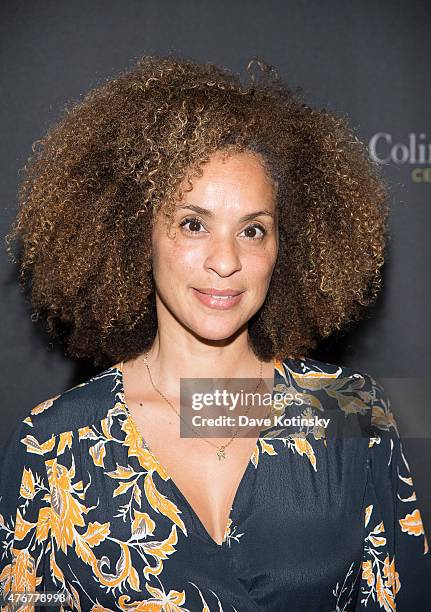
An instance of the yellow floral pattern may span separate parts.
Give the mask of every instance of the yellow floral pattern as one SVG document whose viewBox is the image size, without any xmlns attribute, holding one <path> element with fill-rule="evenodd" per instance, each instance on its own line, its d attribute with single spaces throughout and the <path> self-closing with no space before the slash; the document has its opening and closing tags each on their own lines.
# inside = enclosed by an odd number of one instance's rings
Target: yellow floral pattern
<svg viewBox="0 0 431 612">
<path fill-rule="evenodd" d="M 248 562 L 250 546 L 274 547 L 274 556 L 284 540 L 289 547 L 289 528 L 277 535 L 270 525 L 257 531 L 249 516 L 260 516 L 276 504 L 275 497 L 265 493 L 258 507 L 259 493 L 265 485 L 285 496 L 273 511 L 283 518 L 284 503 L 299 525 L 317 517 L 318 505 L 325 503 L 326 515 L 335 521 L 326 488 L 349 499 L 355 489 L 344 490 L 348 483 L 331 480 L 331 452 L 336 456 L 336 446 L 320 424 L 290 429 L 278 425 L 270 428 L 260 437 L 238 490 L 221 546 L 214 542 L 144 441 L 125 404 L 121 369 L 118 364 L 32 409 L 15 430 L 5 452 L 0 475 L 0 587 L 3 598 L 14 592 L 56 591 L 67 599 L 59 610 L 101 611 L 240 612 L 294 610 L 295 593 L 284 570 L 282 582 L 266 595 L 261 584 L 271 589 L 271 580 L 263 576 L 272 559 L 265 550 L 261 571 L 253 574 Z M 333 570 L 339 579 L 333 582 L 330 574 L 305 590 L 309 610 L 396 610 L 398 602 L 407 605 L 412 597 L 425 597 L 420 581 L 431 577 L 428 546 L 408 466 L 387 397 L 381 387 L 369 376 L 311 359 L 275 361 L 276 391 L 300 391 L 304 404 L 295 408 L 298 416 L 324 415 L 332 405 L 332 415 L 342 415 L 344 421 L 372 424 L 363 449 L 363 467 L 358 487 L 363 486 L 362 527 L 355 525 L 360 537 L 352 543 L 352 550 L 358 551 L 347 564 L 343 558 Z M 292 490 L 280 488 L 271 478 L 289 471 Z M 322 549 L 323 569 L 331 550 Z M 304 535 L 303 546 L 318 546 Z M 18 608 L 21 612 L 34 609 L 29 603 Z M 346 526 L 352 519 L 348 513 L 343 514 Z"/>
</svg>

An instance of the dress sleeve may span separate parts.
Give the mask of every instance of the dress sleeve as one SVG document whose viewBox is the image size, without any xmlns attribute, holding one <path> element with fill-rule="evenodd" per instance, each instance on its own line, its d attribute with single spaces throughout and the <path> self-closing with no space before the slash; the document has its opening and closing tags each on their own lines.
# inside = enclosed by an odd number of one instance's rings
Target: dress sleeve
<svg viewBox="0 0 431 612">
<path fill-rule="evenodd" d="M 394 416 L 391 410 L 389 397 L 381 385 L 373 380 L 373 402 L 368 462 L 369 480 L 364 515 L 364 549 L 361 579 L 357 610 L 379 610 L 405 612 L 429 612 L 431 608 L 431 556 L 409 466 Z"/>
<path fill-rule="evenodd" d="M 50 578 L 49 556 L 50 552 L 50 529 L 51 497 L 43 453 L 52 445 L 54 438 L 41 445 L 35 436 L 31 417 L 29 416 L 16 426 L 3 452 L 0 470 L 0 588 L 3 601 L 17 592 L 59 591 Z M 34 604 L 27 603 L 17 607 L 6 605 L 1 610 L 19 610 L 20 612 L 34 610 Z M 44 610 L 43 604 L 39 604 L 38 610 Z"/>
</svg>

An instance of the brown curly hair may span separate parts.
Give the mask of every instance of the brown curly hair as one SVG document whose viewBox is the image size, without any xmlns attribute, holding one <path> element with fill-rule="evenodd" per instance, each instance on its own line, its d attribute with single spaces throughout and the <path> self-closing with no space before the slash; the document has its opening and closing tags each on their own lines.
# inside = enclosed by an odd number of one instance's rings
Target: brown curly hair
<svg viewBox="0 0 431 612">
<path fill-rule="evenodd" d="M 193 176 L 202 175 L 202 166 L 216 150 L 252 151 L 259 155 L 272 178 L 278 183 L 277 200 L 280 247 L 265 302 L 249 322 L 249 336 L 254 353 L 263 360 L 307 354 L 323 338 L 359 317 L 379 293 L 386 242 L 387 188 L 376 165 L 369 159 L 366 147 L 347 125 L 347 119 L 324 109 L 313 109 L 304 103 L 299 88 L 293 92 L 266 63 L 257 61 L 263 77 L 243 85 L 239 76 L 224 68 L 177 57 L 152 55 L 141 58 L 133 67 L 90 91 L 81 101 L 68 104 L 63 115 L 33 147 L 18 193 L 19 210 L 5 241 L 10 255 L 13 239 L 20 240 L 19 281 L 29 291 L 34 317 L 45 320 L 48 332 L 66 345 L 69 356 L 91 360 L 94 365 L 107 365 L 135 357 L 152 346 L 157 329 L 150 234 L 156 211 L 164 211 L 170 220 L 178 197 L 178 186 L 185 178 L 191 189 Z"/>
</svg>

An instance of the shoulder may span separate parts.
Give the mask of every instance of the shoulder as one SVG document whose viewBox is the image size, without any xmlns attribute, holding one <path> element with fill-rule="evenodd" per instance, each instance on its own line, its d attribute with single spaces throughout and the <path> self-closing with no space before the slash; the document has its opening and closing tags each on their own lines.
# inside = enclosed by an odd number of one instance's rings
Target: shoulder
<svg viewBox="0 0 431 612">
<path fill-rule="evenodd" d="M 289 373 L 297 380 L 301 380 L 305 383 L 306 380 L 312 381 L 313 380 L 319 381 L 323 384 L 326 382 L 337 380 L 344 383 L 349 384 L 352 391 L 357 388 L 362 390 L 376 387 L 380 384 L 368 373 L 359 369 L 344 365 L 327 362 L 308 357 L 295 358 L 287 357 L 285 359 L 276 361 L 278 367 L 280 372 Z"/>
<path fill-rule="evenodd" d="M 122 389 L 120 371 L 116 366 L 111 366 L 98 374 L 73 387 L 67 389 L 60 394 L 45 400 L 34 406 L 16 428 L 21 434 L 28 435 L 41 445 L 53 437 L 63 433 L 77 430 L 81 428 L 90 426 L 106 417 L 108 412 L 116 403 L 118 394 Z"/>
<path fill-rule="evenodd" d="M 304 393 L 313 406 L 317 407 L 321 410 L 332 410 L 340 412 L 344 418 L 349 418 L 358 422 L 362 436 L 372 438 L 380 435 L 390 437 L 398 434 L 397 424 L 391 408 L 390 396 L 380 381 L 370 373 L 354 367 L 326 362 L 307 357 L 293 359 L 288 357 L 277 362 L 277 369 L 282 378 L 282 382 L 294 387 Z"/>
</svg>

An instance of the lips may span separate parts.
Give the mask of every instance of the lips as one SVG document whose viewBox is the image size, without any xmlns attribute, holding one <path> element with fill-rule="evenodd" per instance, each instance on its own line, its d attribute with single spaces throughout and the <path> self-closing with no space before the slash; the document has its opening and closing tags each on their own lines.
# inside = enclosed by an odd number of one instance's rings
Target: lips
<svg viewBox="0 0 431 612">
<path fill-rule="evenodd" d="M 208 288 L 199 289 L 193 288 L 193 293 L 200 302 L 211 309 L 220 310 L 226 310 L 235 306 L 242 298 L 242 291 L 232 289 L 222 290 L 217 290 L 214 288 Z"/>
<path fill-rule="evenodd" d="M 195 288 L 195 290 L 203 294 L 210 295 L 214 297 L 230 297 L 238 295 L 242 293 L 242 291 L 229 288 L 224 290 L 220 290 L 215 288 Z"/>
</svg>

